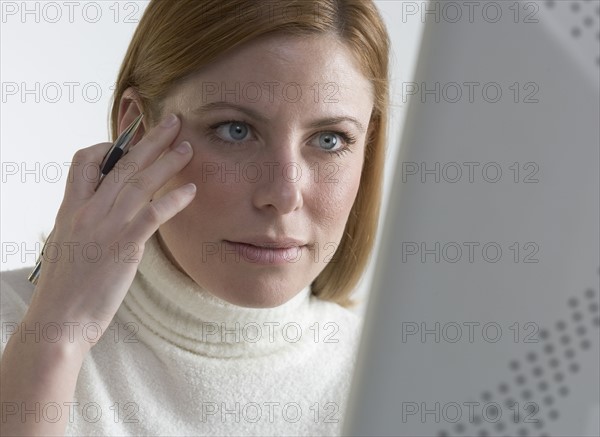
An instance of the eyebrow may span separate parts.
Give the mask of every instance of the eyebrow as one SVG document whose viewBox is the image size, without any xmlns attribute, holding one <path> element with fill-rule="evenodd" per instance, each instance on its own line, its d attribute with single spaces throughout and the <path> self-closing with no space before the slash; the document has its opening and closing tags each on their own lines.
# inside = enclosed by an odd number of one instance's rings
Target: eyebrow
<svg viewBox="0 0 600 437">
<path fill-rule="evenodd" d="M 233 109 L 241 112 L 255 119 L 264 123 L 268 123 L 269 119 L 260 113 L 250 108 L 243 106 L 223 101 L 218 101 L 216 102 L 210 102 L 197 107 L 191 111 L 193 114 L 200 115 L 205 114 L 213 110 L 228 109 Z M 355 125 L 361 132 L 365 132 L 365 127 L 355 118 L 350 116 L 342 115 L 339 116 L 323 118 L 309 123 L 308 127 L 313 128 L 321 128 L 337 124 L 344 121 L 347 121 Z"/>
</svg>

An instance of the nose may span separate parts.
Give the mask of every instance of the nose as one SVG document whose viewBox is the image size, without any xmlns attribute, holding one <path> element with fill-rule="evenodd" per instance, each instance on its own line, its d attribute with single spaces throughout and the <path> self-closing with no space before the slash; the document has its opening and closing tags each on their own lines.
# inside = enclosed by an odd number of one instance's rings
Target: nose
<svg viewBox="0 0 600 437">
<path fill-rule="evenodd" d="M 275 211 L 281 215 L 286 214 L 301 208 L 303 204 L 303 194 L 302 190 L 303 182 L 307 177 L 303 174 L 307 171 L 298 161 L 293 159 L 289 156 L 283 158 L 280 153 L 280 159 L 275 159 L 265 160 L 262 164 L 262 172 L 261 177 L 257 184 L 253 194 L 253 202 L 256 207 L 261 210 L 270 209 Z"/>
</svg>

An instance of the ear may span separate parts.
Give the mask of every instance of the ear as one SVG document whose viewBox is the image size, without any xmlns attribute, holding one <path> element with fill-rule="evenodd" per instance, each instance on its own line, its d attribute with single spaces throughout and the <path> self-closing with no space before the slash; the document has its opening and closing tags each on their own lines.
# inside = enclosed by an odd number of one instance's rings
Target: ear
<svg viewBox="0 0 600 437">
<path fill-rule="evenodd" d="M 141 100 L 137 92 L 134 88 L 130 87 L 123 92 L 119 105 L 118 122 L 118 135 L 120 135 L 143 111 Z M 145 114 L 142 123 L 131 142 L 132 146 L 141 140 L 149 128 L 149 117 Z"/>
</svg>

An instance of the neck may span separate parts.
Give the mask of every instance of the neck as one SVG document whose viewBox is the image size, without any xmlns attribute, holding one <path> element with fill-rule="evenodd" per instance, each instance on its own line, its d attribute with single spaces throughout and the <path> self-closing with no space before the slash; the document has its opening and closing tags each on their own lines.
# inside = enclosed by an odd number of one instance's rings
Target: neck
<svg viewBox="0 0 600 437">
<path fill-rule="evenodd" d="M 281 348 L 294 346 L 294 342 L 290 342 L 287 331 L 290 324 L 304 325 L 309 320 L 311 299 L 310 286 L 306 287 L 284 304 L 271 308 L 248 308 L 232 304 L 217 297 L 194 282 L 171 258 L 160 241 L 160 234 L 157 232 L 147 241 L 142 259 L 131 287 L 124 300 L 124 306 L 147 331 L 176 346 L 194 353 L 212 356 L 228 357 L 262 355 Z"/>
</svg>

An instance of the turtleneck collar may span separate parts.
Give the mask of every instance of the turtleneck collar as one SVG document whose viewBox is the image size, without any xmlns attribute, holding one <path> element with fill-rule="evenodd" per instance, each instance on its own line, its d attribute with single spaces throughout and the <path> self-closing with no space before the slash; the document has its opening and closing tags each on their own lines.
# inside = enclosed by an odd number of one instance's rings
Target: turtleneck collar
<svg viewBox="0 0 600 437">
<path fill-rule="evenodd" d="M 284 304 L 271 308 L 248 308 L 232 304 L 215 296 L 201 287 L 172 263 L 162 248 L 155 232 L 147 242 L 134 280 L 123 302 L 124 307 L 150 332 L 175 346 L 193 353 L 216 357 L 245 357 L 270 354 L 281 348 L 299 346 L 295 340 L 297 324 L 304 330 L 308 328 L 311 299 L 310 285 Z"/>
</svg>

